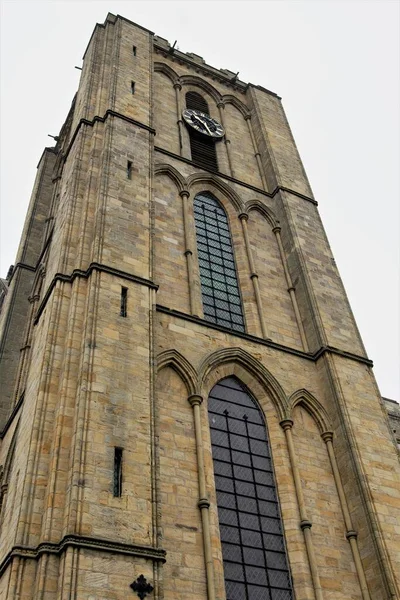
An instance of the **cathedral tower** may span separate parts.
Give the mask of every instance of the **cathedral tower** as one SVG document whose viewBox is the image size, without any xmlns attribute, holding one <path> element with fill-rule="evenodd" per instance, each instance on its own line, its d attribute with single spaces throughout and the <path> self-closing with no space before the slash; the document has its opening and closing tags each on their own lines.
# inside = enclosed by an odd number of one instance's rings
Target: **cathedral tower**
<svg viewBox="0 0 400 600">
<path fill-rule="evenodd" d="M 398 456 L 387 415 L 320 220 L 317 207 L 278 96 L 264 88 L 240 81 L 233 72 L 212 68 L 198 55 L 181 53 L 163 39 L 124 18 L 110 14 L 103 25 L 97 25 L 86 49 L 79 88 L 54 148 L 44 149 L 15 266 L 5 283 L 0 325 L 1 377 L 1 504 L 0 597 L 14 600 L 120 600 L 142 598 L 161 600 L 391 600 L 399 598 L 399 520 L 400 490 Z"/>
</svg>

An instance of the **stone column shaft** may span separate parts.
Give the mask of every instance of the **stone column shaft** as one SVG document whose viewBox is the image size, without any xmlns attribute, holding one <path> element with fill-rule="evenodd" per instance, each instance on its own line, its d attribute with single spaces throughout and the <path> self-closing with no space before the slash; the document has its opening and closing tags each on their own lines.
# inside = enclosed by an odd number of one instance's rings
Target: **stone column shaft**
<svg viewBox="0 0 400 600">
<path fill-rule="evenodd" d="M 346 499 L 344 490 L 339 471 L 332 442 L 333 438 L 333 433 L 329 431 L 322 433 L 321 436 L 326 445 L 334 479 L 339 498 L 344 520 L 346 528 L 346 536 L 349 542 L 351 549 L 360 585 L 363 600 L 370 600 L 370 596 L 357 542 L 357 532 L 354 530 Z"/>
<path fill-rule="evenodd" d="M 258 276 L 255 270 L 254 260 L 252 254 L 248 233 L 247 225 L 248 215 L 243 212 L 239 217 L 241 221 L 245 243 L 246 250 L 250 271 L 250 277 L 252 281 L 256 300 L 262 334 L 263 338 L 269 339 L 268 331 L 266 326 L 263 311 L 262 302 L 258 280 Z"/>
<path fill-rule="evenodd" d="M 314 591 L 315 600 L 323 600 L 322 592 L 311 533 L 312 524 L 307 515 L 304 499 L 300 474 L 297 463 L 296 455 L 293 442 L 292 431 L 293 421 L 290 419 L 284 419 L 280 424 L 285 433 L 291 466 L 300 515 L 300 526 L 303 532 L 308 558 Z"/>
<path fill-rule="evenodd" d="M 203 447 L 201 425 L 200 405 L 203 400 L 201 396 L 197 395 L 193 395 L 187 398 L 193 409 L 197 457 L 198 473 L 199 499 L 198 503 L 201 513 L 203 536 L 204 555 L 205 559 L 207 583 L 207 592 L 208 600 L 215 600 L 215 591 L 214 574 L 212 556 L 211 538 L 209 518 L 209 509 L 210 505 L 206 493 L 206 483 L 204 461 Z"/>
</svg>

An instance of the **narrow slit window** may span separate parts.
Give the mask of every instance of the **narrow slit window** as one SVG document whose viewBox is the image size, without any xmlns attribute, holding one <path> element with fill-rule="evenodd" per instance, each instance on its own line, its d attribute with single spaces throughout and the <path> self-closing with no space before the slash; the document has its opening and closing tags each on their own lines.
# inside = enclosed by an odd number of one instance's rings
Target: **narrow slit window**
<svg viewBox="0 0 400 600">
<path fill-rule="evenodd" d="M 114 451 L 114 474 L 113 489 L 113 493 L 114 497 L 121 497 L 122 493 L 122 461 L 123 449 L 115 446 Z"/>
<path fill-rule="evenodd" d="M 127 302 L 128 288 L 122 286 L 121 291 L 120 310 L 120 316 L 125 317 L 127 316 Z"/>
<path fill-rule="evenodd" d="M 131 93 L 134 94 L 135 92 L 135 82 L 133 81 L 131 81 Z"/>
<path fill-rule="evenodd" d="M 136 56 L 137 49 L 135 45 L 134 44 L 132 48 L 133 56 Z"/>
<path fill-rule="evenodd" d="M 127 177 L 129 180 L 132 179 L 132 161 L 127 161 Z"/>
</svg>

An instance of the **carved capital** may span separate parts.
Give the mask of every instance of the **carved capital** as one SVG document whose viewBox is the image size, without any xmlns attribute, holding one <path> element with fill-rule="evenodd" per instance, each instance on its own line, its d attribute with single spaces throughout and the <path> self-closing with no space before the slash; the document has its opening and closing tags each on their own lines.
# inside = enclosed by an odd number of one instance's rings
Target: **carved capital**
<svg viewBox="0 0 400 600">
<path fill-rule="evenodd" d="M 251 118 L 251 114 L 247 113 L 249 114 L 244 115 L 244 119 L 247 121 L 249 121 Z"/>
<path fill-rule="evenodd" d="M 187 198 L 185 199 L 189 198 L 190 194 L 190 192 L 186 189 L 179 191 L 179 195 L 183 198 Z"/>
<path fill-rule="evenodd" d="M 276 234 L 281 232 L 281 227 L 279 226 L 275 226 L 274 228 L 273 226 L 272 232 Z"/>
<path fill-rule="evenodd" d="M 182 89 L 182 86 L 180 82 L 175 82 L 173 85 L 174 88 L 180 90 Z"/>
<path fill-rule="evenodd" d="M 331 431 L 326 431 L 322 433 L 321 436 L 324 442 L 326 443 L 333 440 L 333 432 Z"/>
<path fill-rule="evenodd" d="M 203 400 L 202 396 L 195 394 L 192 395 L 188 397 L 188 401 L 192 407 L 196 405 L 202 405 L 200 404 L 204 401 Z"/>
<path fill-rule="evenodd" d="M 346 537 L 349 541 L 352 538 L 356 539 L 358 534 L 357 533 L 355 530 L 350 530 L 346 532 Z"/>
<path fill-rule="evenodd" d="M 222 109 L 225 107 L 225 103 L 222 101 L 221 101 L 217 103 L 217 107 L 219 108 L 223 108 Z"/>
<path fill-rule="evenodd" d="M 284 420 L 280 421 L 280 425 L 284 431 L 289 430 L 287 429 L 292 429 L 293 425 L 294 424 L 292 419 L 282 419 Z"/>
<path fill-rule="evenodd" d="M 247 213 L 240 213 L 238 216 L 239 219 L 241 220 L 248 221 L 249 217 Z"/>
</svg>

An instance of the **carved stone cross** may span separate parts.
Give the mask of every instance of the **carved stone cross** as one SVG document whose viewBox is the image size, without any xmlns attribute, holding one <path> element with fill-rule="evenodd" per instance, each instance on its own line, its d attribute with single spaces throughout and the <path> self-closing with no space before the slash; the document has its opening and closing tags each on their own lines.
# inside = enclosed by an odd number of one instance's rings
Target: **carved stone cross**
<svg viewBox="0 0 400 600">
<path fill-rule="evenodd" d="M 150 583 L 148 583 L 146 579 L 142 573 L 130 586 L 134 592 L 136 592 L 140 600 L 144 600 L 146 596 L 152 592 L 154 588 Z"/>
</svg>

